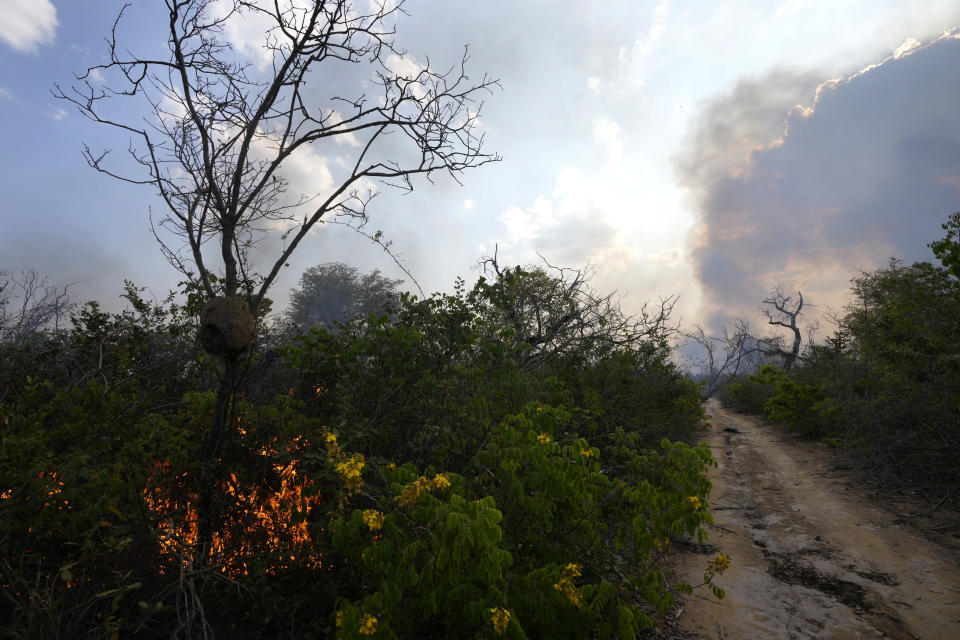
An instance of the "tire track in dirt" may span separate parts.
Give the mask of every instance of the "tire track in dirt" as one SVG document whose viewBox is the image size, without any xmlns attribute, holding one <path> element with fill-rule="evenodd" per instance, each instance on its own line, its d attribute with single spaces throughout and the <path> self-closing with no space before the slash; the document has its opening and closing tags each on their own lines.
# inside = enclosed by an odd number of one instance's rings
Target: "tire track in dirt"
<svg viewBox="0 0 960 640">
<path fill-rule="evenodd" d="M 700 583 L 705 565 L 719 552 L 729 556 L 733 565 L 715 581 L 727 591 L 726 599 L 718 601 L 702 589 L 683 599 L 679 627 L 699 637 L 736 640 L 770 638 L 809 639 L 960 639 L 960 544 L 933 542 L 894 522 L 897 516 L 871 500 L 850 478 L 830 468 L 830 458 L 823 445 L 800 441 L 751 417 L 730 413 L 712 401 L 708 406 L 711 424 L 706 438 L 719 467 L 710 473 L 713 486 L 711 501 L 715 522 L 708 544 L 680 550 L 677 567 L 678 577 L 694 584 Z"/>
</svg>

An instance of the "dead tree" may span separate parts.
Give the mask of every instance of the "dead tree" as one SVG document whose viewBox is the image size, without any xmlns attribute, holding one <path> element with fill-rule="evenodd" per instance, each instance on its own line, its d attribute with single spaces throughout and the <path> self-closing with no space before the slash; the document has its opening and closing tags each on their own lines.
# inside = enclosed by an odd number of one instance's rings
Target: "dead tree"
<svg viewBox="0 0 960 640">
<path fill-rule="evenodd" d="M 59 330 L 63 321 L 74 306 L 69 299 L 69 284 L 60 288 L 49 285 L 49 278 L 30 268 L 21 268 L 17 274 L 9 275 L 0 271 L 0 342 L 20 342 L 45 329 Z"/>
<path fill-rule="evenodd" d="M 732 381 L 741 373 L 750 355 L 758 351 L 756 339 L 751 336 L 749 324 L 744 320 L 735 320 L 732 329 L 723 327 L 721 336 L 708 335 L 701 326 L 697 325 L 693 331 L 685 332 L 683 336 L 687 345 L 698 347 L 702 355 L 692 357 L 694 367 L 702 375 L 705 384 L 704 399 L 710 398 Z"/>
<path fill-rule="evenodd" d="M 798 291 L 798 301 L 793 304 L 791 296 L 786 296 L 781 288 L 777 286 L 771 296 L 764 300 L 761 310 L 768 319 L 768 325 L 784 327 L 792 332 L 793 336 L 792 346 L 789 350 L 785 348 L 782 336 L 764 338 L 759 341 L 760 349 L 764 355 L 783 357 L 784 370 L 789 370 L 796 361 L 799 355 L 802 338 L 801 331 L 797 323 L 797 319 L 804 305 L 802 293 Z"/>
<path fill-rule="evenodd" d="M 485 150 L 478 124 L 483 99 L 499 82 L 486 76 L 475 82 L 466 76 L 467 52 L 446 72 L 413 63 L 394 43 L 393 21 L 403 12 L 403 2 L 378 2 L 274 0 L 164 0 L 167 55 L 156 57 L 134 53 L 118 40 L 127 4 L 119 14 L 107 39 L 107 62 L 88 68 L 71 88 L 56 87 L 54 95 L 73 104 L 86 117 L 128 136 L 132 165 L 112 164 L 109 150 L 96 151 L 84 145 L 83 153 L 91 168 L 117 179 L 154 188 L 166 211 L 151 227 L 166 259 L 182 273 L 207 303 L 201 318 L 204 347 L 222 357 L 225 369 L 217 392 L 214 423 L 202 455 L 207 467 L 200 507 L 201 559 L 210 544 L 211 467 L 219 456 L 238 380 L 241 354 L 251 346 L 266 293 L 301 242 L 319 223 L 339 220 L 362 226 L 379 183 L 412 191 L 414 177 L 446 173 L 456 180 L 461 171 L 500 159 Z M 290 160 L 309 150 L 330 149 L 336 142 L 343 166 L 334 168 L 332 186 L 291 193 Z M 244 58 L 226 37 L 231 21 L 253 19 L 268 25 L 262 45 L 268 59 L 259 66 Z M 320 66 L 325 72 L 316 86 L 324 86 L 334 70 L 365 63 L 370 70 L 360 79 L 373 94 L 321 95 L 314 85 L 306 86 Z M 272 234 L 283 239 L 283 245 L 261 271 L 251 260 L 251 249 Z M 140 99 L 147 113 L 144 119 L 131 119 L 128 111 L 112 108 L 115 101 Z"/>
</svg>

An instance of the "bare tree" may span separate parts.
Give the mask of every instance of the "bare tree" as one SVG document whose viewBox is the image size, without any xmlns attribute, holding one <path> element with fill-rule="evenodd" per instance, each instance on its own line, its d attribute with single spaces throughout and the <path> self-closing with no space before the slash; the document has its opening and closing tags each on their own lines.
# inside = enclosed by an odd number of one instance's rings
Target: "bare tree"
<svg viewBox="0 0 960 640">
<path fill-rule="evenodd" d="M 48 277 L 40 275 L 34 268 L 21 268 L 17 274 L 9 275 L 0 271 L 0 342 L 19 342 L 40 331 L 51 328 L 55 331 L 60 329 L 60 324 L 74 306 L 69 299 L 69 284 L 61 287 L 50 286 Z"/>
<path fill-rule="evenodd" d="M 486 76 L 474 83 L 466 74 L 467 50 L 453 68 L 439 72 L 429 65 L 403 72 L 396 69 L 416 67 L 395 45 L 393 23 L 403 11 L 403 0 L 355 3 L 348 0 L 165 0 L 167 55 L 158 57 L 133 53 L 118 40 L 127 4 L 117 17 L 107 40 L 108 62 L 88 68 L 68 90 L 57 86 L 54 95 L 73 104 L 85 117 L 129 135 L 132 165 L 111 165 L 109 152 L 83 148 L 89 166 L 116 179 L 152 187 L 165 205 L 165 215 L 151 227 L 167 260 L 212 304 L 224 302 L 218 309 L 237 318 L 243 311 L 235 301 L 241 298 L 253 318 L 261 311 L 265 295 L 290 257 L 311 230 L 325 220 L 345 219 L 362 226 L 379 183 L 412 191 L 414 177 L 446 173 L 456 179 L 463 170 L 500 159 L 485 149 L 478 125 L 483 96 L 499 83 Z M 291 194 L 290 160 L 308 149 L 340 142 L 355 151 L 330 186 Z M 252 319 L 248 336 L 216 347 L 225 365 L 217 395 L 214 424 L 202 456 L 209 467 L 217 461 L 239 375 L 240 354 L 254 339 Z M 338 69 L 365 63 L 372 69 L 363 81 L 374 94 L 318 96 L 307 84 L 321 66 L 328 81 Z M 267 63 L 259 68 L 243 58 L 226 38 L 228 25 L 247 18 L 267 24 L 263 45 Z M 262 272 L 251 261 L 251 249 L 270 235 L 281 235 L 284 244 Z M 201 559 L 209 548 L 212 482 L 207 478 L 200 505 Z M 141 99 L 148 116 L 138 121 L 111 107 L 116 99 Z M 202 318 L 201 338 L 215 334 L 205 333 L 214 321 Z"/>
<path fill-rule="evenodd" d="M 757 340 L 751 336 L 749 324 L 744 320 L 739 319 L 734 321 L 733 329 L 723 327 L 721 336 L 709 336 L 699 324 L 693 330 L 683 334 L 686 344 L 698 346 L 702 353 L 702 356 L 694 356 L 694 366 L 703 377 L 706 385 L 704 397 L 710 398 L 737 377 L 747 363 L 749 355 L 758 352 Z"/>
<path fill-rule="evenodd" d="M 348 1 L 164 0 L 169 14 L 168 31 L 169 59 L 155 60 L 131 54 L 117 42 L 122 10 L 108 38 L 109 62 L 89 68 L 68 92 L 58 86 L 55 95 L 74 104 L 84 116 L 132 135 L 129 152 L 143 172 L 128 174 L 107 165 L 109 151 L 96 152 L 85 145 L 83 154 L 92 168 L 122 180 L 154 187 L 168 209 L 158 224 L 185 244 L 176 247 L 157 237 L 168 260 L 208 296 L 245 294 L 255 312 L 281 269 L 310 230 L 325 218 L 345 217 L 362 222 L 375 192 L 373 180 L 412 191 L 414 176 L 445 172 L 455 177 L 465 169 L 500 159 L 483 150 L 483 136 L 477 130 L 483 95 L 498 83 L 487 77 L 473 84 L 466 75 L 467 51 L 454 69 L 439 73 L 428 66 L 408 74 L 392 71 L 387 61 L 391 55 L 406 55 L 393 45 L 394 29 L 387 24 L 401 12 L 403 4 L 376 3 L 368 13 Z M 355 145 L 358 152 L 334 188 L 287 196 L 289 181 L 281 168 L 295 153 L 313 145 L 339 142 Z M 377 96 L 333 97 L 318 105 L 311 104 L 305 84 L 319 64 L 371 62 Z M 229 21 L 253 16 L 270 23 L 264 45 L 272 57 L 272 72 L 264 77 L 238 57 L 223 33 Z M 248 252 L 260 240 L 282 228 L 286 244 L 264 274 L 256 274 Z M 118 120 L 107 111 L 110 99 L 141 96 L 150 112 L 144 123 Z M 398 134 L 412 147 L 402 161 L 389 158 L 388 137 Z M 115 71 L 122 86 L 105 88 L 94 79 Z M 212 257 L 202 249 L 210 240 L 218 246 Z M 219 261 L 220 274 L 208 263 Z"/>
<path fill-rule="evenodd" d="M 783 357 L 784 370 L 789 370 L 798 358 L 802 339 L 801 331 L 797 323 L 797 319 L 804 305 L 802 293 L 798 291 L 798 300 L 794 303 L 791 296 L 786 296 L 781 287 L 776 287 L 772 295 L 764 300 L 761 310 L 768 319 L 768 324 L 789 329 L 793 335 L 793 341 L 789 350 L 785 348 L 783 338 L 779 336 L 764 338 L 760 340 L 760 349 L 763 354 Z"/>
<path fill-rule="evenodd" d="M 781 335 L 758 338 L 751 334 L 749 323 L 741 319 L 735 320 L 732 329 L 723 328 L 720 336 L 709 336 L 700 325 L 683 334 L 686 344 L 695 347 L 699 354 L 692 357 L 694 367 L 706 382 L 706 397 L 710 397 L 736 378 L 740 374 L 762 364 L 765 356 L 784 360 L 784 369 L 790 369 L 800 355 L 801 333 L 797 320 L 804 305 L 802 293 L 798 292 L 798 300 L 795 304 L 790 296 L 785 296 L 781 288 L 777 287 L 771 296 L 764 300 L 761 310 L 768 319 L 768 324 L 788 328 L 793 332 L 794 339 L 790 350 L 786 349 Z M 819 323 L 812 323 L 808 328 L 809 341 L 819 328 Z"/>
</svg>

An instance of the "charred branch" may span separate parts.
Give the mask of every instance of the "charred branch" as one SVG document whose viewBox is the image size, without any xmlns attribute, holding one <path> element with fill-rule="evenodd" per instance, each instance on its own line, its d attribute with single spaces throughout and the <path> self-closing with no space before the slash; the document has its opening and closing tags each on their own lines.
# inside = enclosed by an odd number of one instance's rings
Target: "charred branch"
<svg viewBox="0 0 960 640">
<path fill-rule="evenodd" d="M 793 335 L 793 341 L 790 349 L 786 348 L 783 338 L 779 336 L 760 339 L 760 350 L 765 355 L 782 357 L 784 362 L 784 369 L 789 370 L 798 358 L 802 341 L 802 335 L 797 323 L 797 319 L 803 309 L 804 303 L 802 293 L 797 291 L 798 299 L 794 304 L 791 296 L 786 296 L 781 288 L 777 287 L 772 295 L 764 300 L 761 310 L 767 318 L 769 325 L 782 327 L 790 330 Z"/>
</svg>

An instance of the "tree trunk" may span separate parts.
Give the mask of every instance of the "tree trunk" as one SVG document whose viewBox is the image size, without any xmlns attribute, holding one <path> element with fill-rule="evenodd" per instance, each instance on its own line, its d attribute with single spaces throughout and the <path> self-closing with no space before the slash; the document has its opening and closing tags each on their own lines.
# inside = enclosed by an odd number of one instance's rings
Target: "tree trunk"
<svg viewBox="0 0 960 640">
<path fill-rule="evenodd" d="M 216 499 L 216 487 L 220 479 L 220 451 L 230 426 L 234 392 L 236 387 L 239 369 L 239 354 L 223 355 L 224 369 L 217 392 L 212 427 L 202 450 L 200 474 L 200 491 L 197 511 L 198 521 L 198 531 L 196 563 L 202 566 L 210 562 L 212 558 L 214 525 L 219 521 L 219 506 Z"/>
<path fill-rule="evenodd" d="M 784 367 L 784 371 L 789 371 L 798 358 L 802 339 L 800 330 L 796 325 L 794 316 L 792 327 L 790 327 L 794 333 L 794 339 L 791 351 L 786 355 Z"/>
</svg>

